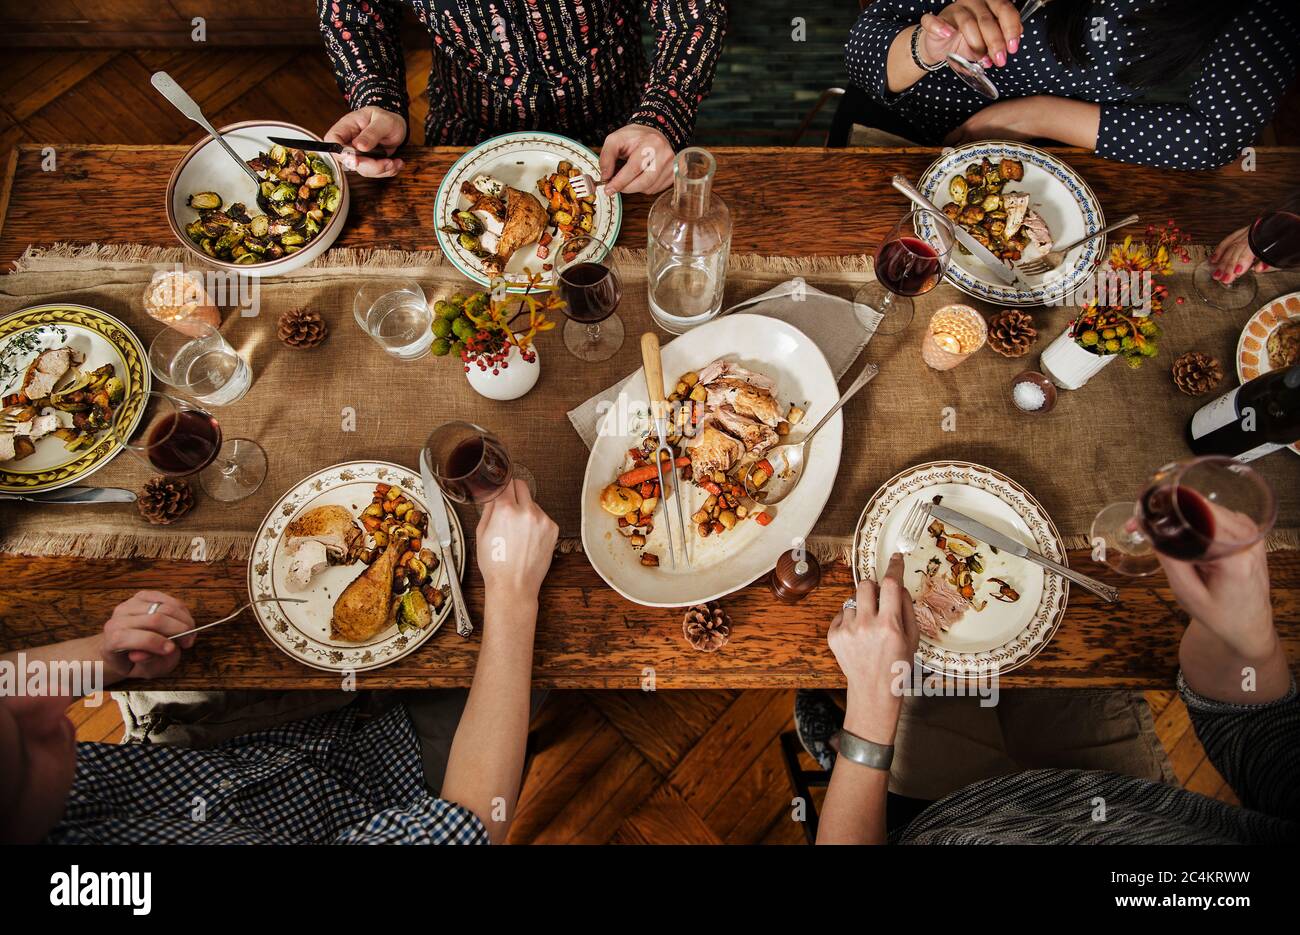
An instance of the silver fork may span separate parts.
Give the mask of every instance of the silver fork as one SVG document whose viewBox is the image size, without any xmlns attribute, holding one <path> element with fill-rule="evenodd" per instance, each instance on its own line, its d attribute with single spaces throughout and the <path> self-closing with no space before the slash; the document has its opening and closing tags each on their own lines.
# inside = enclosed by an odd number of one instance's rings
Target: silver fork
<svg viewBox="0 0 1300 935">
<path fill-rule="evenodd" d="M 919 547 L 921 535 L 924 531 L 929 514 L 923 501 L 917 499 L 913 504 L 904 520 L 895 542 L 895 551 L 908 555 Z"/>
<path fill-rule="evenodd" d="M 1117 229 L 1133 223 L 1139 219 L 1139 215 L 1132 214 L 1093 233 L 1035 259 L 1016 264 L 1017 271 L 1027 275 L 1041 275 L 1052 271 L 1062 264 L 1068 252 L 1081 245 Z"/>
<path fill-rule="evenodd" d="M 595 180 L 590 174 L 583 173 L 569 177 L 569 184 L 577 198 L 595 197 L 596 188 L 605 184 L 608 180 Z"/>
<path fill-rule="evenodd" d="M 255 604 L 268 602 L 285 603 L 304 603 L 308 600 L 304 598 L 299 599 L 287 598 L 261 597 L 244 604 L 230 614 L 221 618 L 168 637 L 171 640 L 176 640 L 233 620 Z M 116 650 L 113 652 L 122 653 L 131 652 L 129 650 Z"/>
</svg>

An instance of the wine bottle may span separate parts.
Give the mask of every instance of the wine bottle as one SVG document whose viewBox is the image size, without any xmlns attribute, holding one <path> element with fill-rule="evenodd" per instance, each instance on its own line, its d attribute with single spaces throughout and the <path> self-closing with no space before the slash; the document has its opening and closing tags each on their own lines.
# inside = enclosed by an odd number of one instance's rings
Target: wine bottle
<svg viewBox="0 0 1300 935">
<path fill-rule="evenodd" d="M 1188 439 L 1192 451 L 1199 455 L 1224 455 L 1244 462 L 1253 460 L 1300 440 L 1300 363 L 1285 370 L 1275 370 L 1260 376 L 1228 392 L 1204 406 L 1193 415 L 1188 428 Z"/>
</svg>

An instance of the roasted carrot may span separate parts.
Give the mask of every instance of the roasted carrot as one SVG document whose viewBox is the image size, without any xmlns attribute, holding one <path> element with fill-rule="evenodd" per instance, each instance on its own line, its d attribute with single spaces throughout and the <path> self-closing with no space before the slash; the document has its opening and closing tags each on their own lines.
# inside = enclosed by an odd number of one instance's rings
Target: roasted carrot
<svg viewBox="0 0 1300 935">
<path fill-rule="evenodd" d="M 760 470 L 764 471 L 769 477 L 773 476 L 775 472 L 771 463 L 768 459 L 764 458 L 756 463 L 755 467 Z"/>
<path fill-rule="evenodd" d="M 752 514 L 753 519 L 761 526 L 767 526 L 772 520 L 772 516 L 764 511 L 762 511 Z"/>
<path fill-rule="evenodd" d="M 716 496 L 721 493 L 721 489 L 719 485 L 711 480 L 705 480 L 700 483 L 700 486 L 707 492 L 712 495 Z"/>
<path fill-rule="evenodd" d="M 647 465 L 634 468 L 617 477 L 619 486 L 631 488 L 635 488 L 645 481 L 657 479 L 659 469 L 654 465 Z"/>
</svg>

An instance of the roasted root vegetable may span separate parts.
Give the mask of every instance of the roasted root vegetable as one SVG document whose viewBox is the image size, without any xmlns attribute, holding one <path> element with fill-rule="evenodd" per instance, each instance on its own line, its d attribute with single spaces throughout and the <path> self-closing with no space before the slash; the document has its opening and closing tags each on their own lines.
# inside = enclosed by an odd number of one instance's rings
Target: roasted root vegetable
<svg viewBox="0 0 1300 935">
<path fill-rule="evenodd" d="M 639 510 L 643 503 L 643 499 L 639 492 L 629 484 L 622 484 L 620 479 L 620 483 L 608 485 L 600 494 L 600 504 L 603 510 L 615 516 L 622 517 Z"/>
<path fill-rule="evenodd" d="M 199 216 L 184 227 L 186 235 L 202 252 L 214 258 L 243 265 L 272 261 L 299 251 L 317 236 L 340 206 L 342 193 L 334 178 L 331 166 L 319 156 L 277 145 L 247 163 L 263 180 L 255 197 L 264 214 L 251 214 L 242 202 L 226 204 L 218 192 L 199 192 L 188 195 L 187 203 Z"/>
</svg>

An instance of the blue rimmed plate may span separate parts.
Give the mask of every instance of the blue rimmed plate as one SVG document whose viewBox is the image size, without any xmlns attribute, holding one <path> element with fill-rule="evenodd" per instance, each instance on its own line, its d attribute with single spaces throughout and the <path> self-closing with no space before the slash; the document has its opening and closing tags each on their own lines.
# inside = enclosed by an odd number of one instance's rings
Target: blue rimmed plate
<svg viewBox="0 0 1300 935">
<path fill-rule="evenodd" d="M 436 195 L 433 220 L 439 245 L 447 259 L 464 275 L 482 286 L 488 285 L 491 278 L 480 260 L 458 243 L 456 237 L 442 230 L 453 223 L 453 213 L 469 204 L 461 193 L 462 185 L 483 173 L 542 200 L 537 188 L 537 180 L 554 172 L 563 159 L 596 178 L 600 177 L 599 156 L 584 145 L 561 135 L 538 131 L 521 131 L 494 137 L 471 149 L 454 164 L 442 181 Z M 612 247 L 621 227 L 622 208 L 620 195 L 607 196 L 603 188 L 598 188 L 592 235 Z M 505 268 L 506 280 L 525 278 L 524 267 L 541 273 L 543 264 L 551 261 L 538 259 L 535 246 L 525 246 L 516 251 Z M 523 291 L 512 286 L 511 292 Z"/>
<path fill-rule="evenodd" d="M 948 191 L 949 181 L 971 164 L 986 158 L 995 163 L 1004 158 L 1020 160 L 1024 166 L 1024 179 L 1007 183 L 1004 191 L 1029 191 L 1031 208 L 1039 213 L 1047 223 L 1054 244 L 1067 244 L 1106 226 L 1100 202 L 1086 182 L 1058 158 L 1035 147 L 1012 141 L 986 141 L 964 145 L 947 151 L 921 175 L 917 188 L 940 209 L 951 200 Z M 1020 275 L 1018 284 L 1008 286 L 996 280 L 977 258 L 955 251 L 945 277 L 968 295 L 1006 306 L 1034 306 L 1059 303 L 1081 286 L 1107 254 L 1106 239 L 1102 236 L 1071 250 L 1059 268 L 1041 276 Z M 930 237 L 929 223 L 922 217 L 918 232 L 922 237 Z"/>
</svg>

